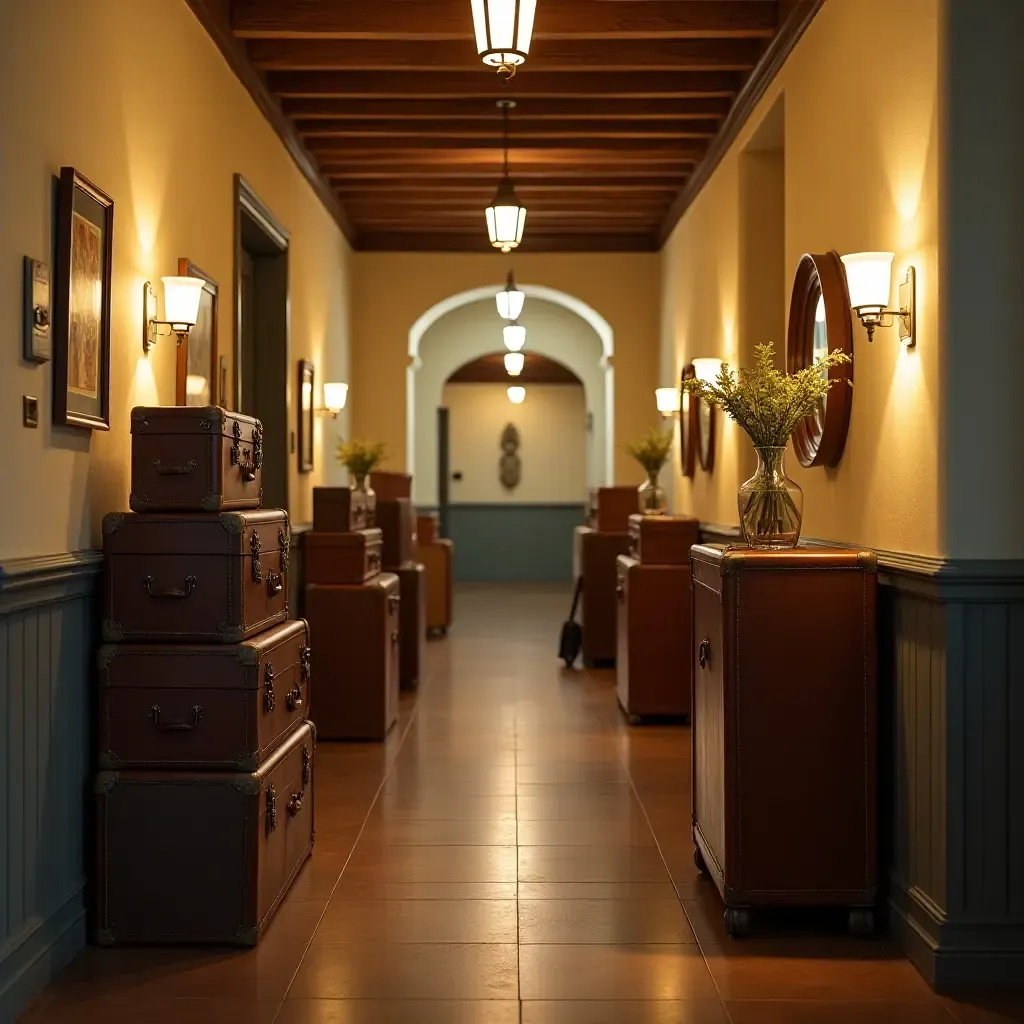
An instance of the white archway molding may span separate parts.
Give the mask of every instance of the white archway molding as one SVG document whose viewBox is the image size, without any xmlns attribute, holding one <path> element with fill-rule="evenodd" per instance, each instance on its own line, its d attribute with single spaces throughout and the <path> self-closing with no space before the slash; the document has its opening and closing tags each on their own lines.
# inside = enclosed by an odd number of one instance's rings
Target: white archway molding
<svg viewBox="0 0 1024 1024">
<path fill-rule="evenodd" d="M 604 435 L 603 468 L 599 482 L 610 484 L 614 481 L 614 331 L 606 319 L 592 307 L 571 294 L 542 285 L 516 283 L 527 297 L 546 301 L 563 308 L 579 317 L 594 331 L 600 341 L 601 353 L 598 365 L 603 372 L 604 388 Z M 415 321 L 409 332 L 406 396 L 406 456 L 407 472 L 416 475 L 416 376 L 422 365 L 420 353 L 422 340 L 430 328 L 445 316 L 467 305 L 485 300 L 492 300 L 505 283 L 499 283 L 479 287 L 449 296 L 432 306 Z M 500 322 L 495 310 L 496 324 Z"/>
</svg>

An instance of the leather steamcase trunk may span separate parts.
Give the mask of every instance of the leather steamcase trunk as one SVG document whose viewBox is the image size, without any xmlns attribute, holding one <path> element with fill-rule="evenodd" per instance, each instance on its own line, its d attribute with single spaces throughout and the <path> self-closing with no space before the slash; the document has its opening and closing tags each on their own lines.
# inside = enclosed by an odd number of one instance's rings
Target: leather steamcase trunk
<svg viewBox="0 0 1024 1024">
<path fill-rule="evenodd" d="M 288 619 L 287 576 L 290 538 L 287 513 L 281 509 L 240 513 L 227 512 L 214 515 L 110 513 L 103 520 L 105 566 L 102 633 L 105 642 L 209 642 L 236 643 Z"/>
<path fill-rule="evenodd" d="M 130 508 L 137 512 L 172 511 L 197 511 L 214 512 L 259 507 L 262 500 L 263 431 L 260 420 L 216 407 L 173 407 L 136 407 L 131 414 L 132 451 Z"/>
<path fill-rule="evenodd" d="M 288 735 L 300 727 L 308 714 L 310 671 L 309 631 L 305 620 L 288 621 L 238 645 L 124 644 L 102 646 L 98 654 L 98 682 L 99 768 L 150 768 L 254 771 Z"/>
<path fill-rule="evenodd" d="M 381 571 L 382 532 L 378 527 L 346 532 L 321 532 L 314 529 L 305 535 L 305 575 L 307 583 L 334 584 L 361 584 L 371 579 Z"/>
<path fill-rule="evenodd" d="M 314 838 L 313 797 L 315 730 L 308 721 L 254 773 L 163 771 L 103 771 L 95 780 L 97 867 L 96 941 L 101 945 L 141 943 L 201 943 L 255 946 L 305 860 L 311 855 Z"/>
</svg>

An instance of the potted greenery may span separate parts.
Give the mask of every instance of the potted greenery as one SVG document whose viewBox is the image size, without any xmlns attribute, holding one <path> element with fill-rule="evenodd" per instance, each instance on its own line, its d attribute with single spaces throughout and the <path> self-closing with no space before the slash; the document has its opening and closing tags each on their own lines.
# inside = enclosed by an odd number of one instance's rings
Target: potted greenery
<svg viewBox="0 0 1024 1024">
<path fill-rule="evenodd" d="M 647 474 L 647 479 L 638 489 L 641 512 L 646 515 L 661 515 L 667 512 L 667 495 L 658 482 L 660 472 L 668 458 L 673 444 L 673 436 L 671 432 L 666 432 L 652 428 L 641 440 L 627 445 L 627 452 L 640 464 Z"/>
<path fill-rule="evenodd" d="M 369 484 L 369 474 L 386 458 L 386 445 L 382 442 L 368 442 L 357 440 L 345 441 L 339 438 L 337 449 L 337 458 L 346 468 L 350 475 L 350 486 L 353 491 L 360 492 L 368 496 L 373 494 Z"/>
<path fill-rule="evenodd" d="M 749 546 L 762 549 L 782 549 L 795 547 L 799 540 L 802 524 L 803 493 L 800 487 L 784 473 L 784 456 L 788 439 L 801 420 L 814 412 L 835 381 L 829 378 L 828 369 L 851 361 L 849 356 L 838 349 L 815 360 L 813 364 L 790 375 L 775 368 L 773 344 L 756 346 L 755 367 L 734 372 L 724 362 L 715 382 L 707 382 L 695 378 L 683 380 L 683 387 L 693 397 L 723 409 L 749 435 L 758 458 L 757 472 L 741 486 L 738 495 L 739 519 L 744 538 Z"/>
</svg>

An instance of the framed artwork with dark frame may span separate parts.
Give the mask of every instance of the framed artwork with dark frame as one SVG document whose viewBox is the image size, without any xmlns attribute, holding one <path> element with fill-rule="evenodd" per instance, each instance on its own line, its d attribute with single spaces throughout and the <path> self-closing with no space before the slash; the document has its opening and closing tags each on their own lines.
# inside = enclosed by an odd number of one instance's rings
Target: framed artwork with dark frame
<svg viewBox="0 0 1024 1024">
<path fill-rule="evenodd" d="M 817 358 L 837 349 L 853 357 L 853 335 L 849 296 L 844 267 L 838 252 L 832 251 L 822 254 L 804 254 L 796 269 L 790 306 L 787 340 L 787 371 L 793 373 L 812 365 Z M 841 460 L 849 427 L 852 403 L 853 362 L 830 367 L 826 372 L 834 384 L 812 413 L 801 421 L 791 435 L 795 453 L 801 465 L 808 468 L 817 466 L 836 467 Z"/>
<path fill-rule="evenodd" d="M 314 467 L 314 401 L 315 369 L 313 363 L 300 359 L 298 366 L 298 443 L 297 447 L 299 471 L 303 473 L 312 471 Z"/>
<path fill-rule="evenodd" d="M 682 387 L 682 382 L 695 376 L 693 364 L 689 362 L 682 367 L 681 375 L 679 424 L 680 422 L 680 470 L 683 477 L 691 478 L 695 475 L 696 463 L 696 444 L 697 426 L 696 422 L 697 400 L 692 398 Z"/>
<path fill-rule="evenodd" d="M 55 279 L 53 283 L 53 424 L 96 430 L 110 430 L 110 347 L 113 199 L 70 166 L 60 168 L 57 210 L 57 254 Z"/>
<path fill-rule="evenodd" d="M 218 395 L 218 283 L 188 258 L 178 258 L 178 275 L 201 279 L 203 284 L 197 321 L 195 325 L 178 347 L 177 358 L 175 400 L 177 405 L 197 406 L 224 405 L 226 396 L 222 393 Z"/>
</svg>

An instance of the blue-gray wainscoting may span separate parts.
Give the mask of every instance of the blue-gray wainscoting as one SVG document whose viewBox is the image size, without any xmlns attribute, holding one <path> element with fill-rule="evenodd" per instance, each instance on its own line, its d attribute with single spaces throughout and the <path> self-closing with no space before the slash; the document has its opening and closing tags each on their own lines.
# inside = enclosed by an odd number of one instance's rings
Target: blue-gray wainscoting
<svg viewBox="0 0 1024 1024">
<path fill-rule="evenodd" d="M 582 504 L 501 504 L 450 504 L 449 509 L 449 534 L 454 543 L 454 577 L 457 582 L 506 582 L 510 581 L 559 582 L 572 580 L 572 545 L 574 528 L 584 523 L 586 507 Z"/>
<path fill-rule="evenodd" d="M 0 1022 L 10 1022 L 86 942 L 86 845 L 89 779 L 93 756 L 91 681 L 96 636 L 96 585 L 103 561 L 96 551 L 6 562 L 0 566 Z"/>
</svg>

